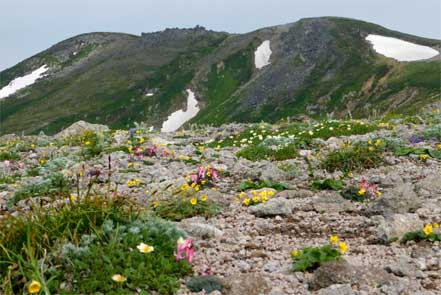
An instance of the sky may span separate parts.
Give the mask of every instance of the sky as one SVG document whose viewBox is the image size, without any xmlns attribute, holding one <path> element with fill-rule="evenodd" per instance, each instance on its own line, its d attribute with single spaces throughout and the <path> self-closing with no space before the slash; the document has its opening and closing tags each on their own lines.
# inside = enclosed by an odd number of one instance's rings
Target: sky
<svg viewBox="0 0 441 295">
<path fill-rule="evenodd" d="M 65 39 L 83 33 L 100 31 L 123 32 L 139 35 L 143 32 L 149 32 L 162 30 L 168 27 L 193 27 L 198 24 L 210 29 L 238 33 L 248 32 L 263 27 L 293 22 L 305 17 L 330 16 L 344 16 L 373 22 L 394 30 L 426 37 L 441 39 L 441 0 L 435 0 L 0 0 L 0 70 L 5 69 Z"/>
</svg>

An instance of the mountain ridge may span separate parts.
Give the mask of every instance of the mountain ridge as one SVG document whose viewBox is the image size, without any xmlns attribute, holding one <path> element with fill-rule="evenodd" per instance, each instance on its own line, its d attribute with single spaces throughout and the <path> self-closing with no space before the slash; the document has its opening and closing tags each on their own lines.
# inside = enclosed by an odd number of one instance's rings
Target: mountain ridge
<svg viewBox="0 0 441 295">
<path fill-rule="evenodd" d="M 49 65 L 48 75 L 34 84 L 2 100 L 1 133 L 24 131 L 28 133 L 45 132 L 54 133 L 74 122 L 82 119 L 93 122 L 107 124 L 115 128 L 126 127 L 137 120 L 159 127 L 173 111 L 186 108 L 185 92 L 188 87 L 195 91 L 201 110 L 191 122 L 217 125 L 228 122 L 253 122 L 262 120 L 275 121 L 287 116 L 360 116 L 398 112 L 405 113 L 439 100 L 440 58 L 408 63 L 402 63 L 377 54 L 364 38 L 369 34 L 378 34 L 397 38 L 440 50 L 440 41 L 397 32 L 371 23 L 340 17 L 303 18 L 297 22 L 263 28 L 244 34 L 233 34 L 208 30 L 200 26 L 188 29 L 167 29 L 138 36 L 124 33 L 97 32 L 81 34 L 62 41 L 0 73 L 0 87 L 44 64 Z M 254 51 L 265 39 L 271 42 L 270 64 L 259 70 L 254 65 Z"/>
</svg>

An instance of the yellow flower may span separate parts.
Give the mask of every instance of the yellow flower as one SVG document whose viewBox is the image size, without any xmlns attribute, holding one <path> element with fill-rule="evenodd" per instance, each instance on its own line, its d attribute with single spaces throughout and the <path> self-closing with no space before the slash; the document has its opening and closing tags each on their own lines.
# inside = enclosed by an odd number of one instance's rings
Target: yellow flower
<svg viewBox="0 0 441 295">
<path fill-rule="evenodd" d="M 153 207 L 155 208 L 159 206 L 159 203 L 156 201 L 155 200 L 152 204 Z"/>
<path fill-rule="evenodd" d="M 333 244 L 337 243 L 338 241 L 339 243 L 339 239 L 338 236 L 334 235 L 331 235 L 330 238 L 330 242 Z"/>
<path fill-rule="evenodd" d="M 245 200 L 244 198 L 243 205 L 244 203 L 247 207 L 250 203 L 251 199 L 250 198 L 246 198 Z"/>
<path fill-rule="evenodd" d="M 41 165 L 45 164 L 47 161 L 45 159 L 41 159 L 40 162 Z"/>
<path fill-rule="evenodd" d="M 267 191 L 262 191 L 262 193 L 261 191 L 259 195 L 262 197 L 267 197 Z"/>
<path fill-rule="evenodd" d="M 86 141 L 85 144 L 86 145 L 90 145 L 92 143 L 90 141 Z"/>
<path fill-rule="evenodd" d="M 136 130 L 136 134 L 141 134 L 141 130 Z"/>
<path fill-rule="evenodd" d="M 41 285 L 38 281 L 34 280 L 33 279 L 28 287 L 29 294 L 30 293 L 32 294 L 39 293 L 41 289 Z"/>
<path fill-rule="evenodd" d="M 255 190 L 251 191 L 251 192 L 255 197 L 257 195 L 257 191 Z"/>
<path fill-rule="evenodd" d="M 187 161 L 191 159 L 190 156 L 186 156 L 185 158 Z"/>
<path fill-rule="evenodd" d="M 268 196 L 272 197 L 274 195 L 274 191 L 270 190 L 268 192 Z"/>
<path fill-rule="evenodd" d="M 131 167 L 133 167 L 133 163 L 129 162 L 128 165 L 129 169 Z"/>
<path fill-rule="evenodd" d="M 441 150 L 441 143 L 438 143 L 437 145 L 437 149 L 440 150 Z"/>
<path fill-rule="evenodd" d="M 76 202 L 74 201 L 78 198 L 73 194 L 70 195 L 70 201 L 72 202 Z"/>
<path fill-rule="evenodd" d="M 352 172 L 348 172 L 347 175 L 348 177 L 352 178 L 353 177 L 353 173 Z"/>
<path fill-rule="evenodd" d="M 298 250 L 294 250 L 292 251 L 291 252 L 291 256 L 293 257 L 297 257 L 300 253 Z"/>
<path fill-rule="evenodd" d="M 120 274 L 116 274 L 112 276 L 112 280 L 119 283 L 125 282 L 127 279 L 127 278 Z"/>
<path fill-rule="evenodd" d="M 377 139 L 375 143 L 376 144 L 374 145 L 378 147 L 381 143 L 381 139 Z"/>
<path fill-rule="evenodd" d="M 438 229 L 439 228 L 439 224 L 438 223 L 434 223 L 433 226 L 433 228 Z"/>
<path fill-rule="evenodd" d="M 144 143 L 145 140 L 142 136 L 140 139 L 139 137 L 139 142 L 140 144 Z"/>
<path fill-rule="evenodd" d="M 201 196 L 201 201 L 205 202 L 207 199 L 208 198 L 207 195 L 206 196 L 205 194 Z"/>
<path fill-rule="evenodd" d="M 430 156 L 426 154 L 422 154 L 419 156 L 422 161 L 426 161 L 429 157 Z"/>
<path fill-rule="evenodd" d="M 369 151 L 373 151 L 374 149 L 374 147 L 370 146 L 368 148 Z"/>
<path fill-rule="evenodd" d="M 382 192 L 378 191 L 376 193 L 377 197 L 381 197 L 382 196 Z"/>
<path fill-rule="evenodd" d="M 129 153 L 132 153 L 132 147 L 130 145 L 128 148 Z"/>
<path fill-rule="evenodd" d="M 253 197 L 253 201 L 254 203 L 258 203 L 260 200 L 261 199 L 257 196 L 255 197 Z"/>
<path fill-rule="evenodd" d="M 373 144 L 372 143 L 372 139 L 369 139 L 368 142 L 369 145 Z"/>
<path fill-rule="evenodd" d="M 430 235 L 432 233 L 433 229 L 432 225 L 428 224 L 424 227 L 424 228 L 423 230 L 426 235 Z"/>
<path fill-rule="evenodd" d="M 197 199 L 195 198 L 191 198 L 190 202 L 192 205 L 196 205 L 197 203 Z"/>
<path fill-rule="evenodd" d="M 240 198 L 242 198 L 247 194 L 244 192 L 240 192 L 239 195 Z"/>
<path fill-rule="evenodd" d="M 366 192 L 366 190 L 364 189 L 360 189 L 358 192 L 359 195 L 364 195 Z"/>
<path fill-rule="evenodd" d="M 339 245 L 340 252 L 343 254 L 347 251 L 348 247 L 346 243 L 344 242 L 340 242 Z"/>
<path fill-rule="evenodd" d="M 189 189 L 190 187 L 186 182 L 185 184 L 181 186 L 181 190 L 184 191 Z"/>
<path fill-rule="evenodd" d="M 140 243 L 137 247 L 140 252 L 143 253 L 149 253 L 154 251 L 154 247 L 152 246 L 150 246 L 144 243 Z"/>
<path fill-rule="evenodd" d="M 205 148 L 206 147 L 203 146 L 199 147 L 199 151 L 200 153 L 204 153 L 205 149 Z"/>
</svg>

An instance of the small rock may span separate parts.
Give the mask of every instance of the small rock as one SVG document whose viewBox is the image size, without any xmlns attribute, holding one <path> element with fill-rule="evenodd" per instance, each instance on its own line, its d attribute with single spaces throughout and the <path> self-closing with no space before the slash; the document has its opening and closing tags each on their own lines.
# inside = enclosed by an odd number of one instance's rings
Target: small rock
<svg viewBox="0 0 441 295">
<path fill-rule="evenodd" d="M 356 294 L 352 288 L 350 284 L 335 284 L 326 288 L 320 289 L 317 294 L 320 295 L 351 295 Z"/>
</svg>

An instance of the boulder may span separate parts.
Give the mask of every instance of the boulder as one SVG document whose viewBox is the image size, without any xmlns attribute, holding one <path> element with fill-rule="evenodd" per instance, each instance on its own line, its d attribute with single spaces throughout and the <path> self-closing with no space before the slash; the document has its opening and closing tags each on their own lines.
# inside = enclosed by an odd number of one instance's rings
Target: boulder
<svg viewBox="0 0 441 295">
<path fill-rule="evenodd" d="M 291 214 L 294 207 L 294 203 L 289 200 L 282 198 L 273 198 L 265 203 L 261 203 L 257 205 L 251 206 L 249 208 L 249 212 L 254 215 L 258 217 L 266 217 L 283 216 L 287 216 Z"/>
<path fill-rule="evenodd" d="M 390 216 L 384 217 L 379 215 L 371 218 L 376 226 L 374 233 L 376 240 L 384 242 L 388 242 L 395 238 L 400 238 L 406 233 L 410 231 L 414 231 L 422 229 L 424 225 L 422 221 L 419 218 L 417 214 L 408 213 L 406 214 L 395 214 Z"/>
<path fill-rule="evenodd" d="M 345 261 L 336 261 L 332 262 L 326 263 L 321 266 L 314 272 L 309 284 L 310 289 L 317 290 L 337 284 L 358 284 L 362 285 L 375 286 L 392 283 L 397 280 L 396 277 L 382 269 L 365 265 L 359 265 L 351 264 Z"/>
<path fill-rule="evenodd" d="M 245 273 L 243 274 L 235 274 L 225 278 L 223 282 L 224 289 L 223 287 L 224 294 L 235 295 L 262 295 L 266 294 L 271 290 L 268 284 L 261 274 L 255 273 Z"/>
<path fill-rule="evenodd" d="M 369 208 L 367 210 L 368 215 L 378 215 L 389 216 L 398 213 L 405 214 L 403 213 L 414 212 L 422 206 L 422 201 L 418 197 L 416 193 L 412 184 L 408 183 L 403 184 L 398 186 L 385 192 L 382 197 Z"/>
<path fill-rule="evenodd" d="M 54 136 L 56 138 L 64 138 L 81 135 L 85 130 L 89 130 L 94 132 L 97 133 L 101 133 L 105 131 L 108 131 L 109 129 L 106 125 L 94 124 L 89 123 L 84 121 L 78 121 L 65 129 Z"/>
<path fill-rule="evenodd" d="M 185 219 L 180 222 L 178 227 L 190 235 L 190 236 L 195 237 L 202 239 L 207 239 L 215 237 L 219 237 L 223 235 L 222 231 L 212 225 L 208 224 L 204 218 L 198 217 L 192 217 L 194 218 Z"/>
</svg>

